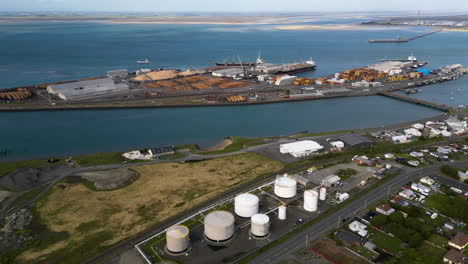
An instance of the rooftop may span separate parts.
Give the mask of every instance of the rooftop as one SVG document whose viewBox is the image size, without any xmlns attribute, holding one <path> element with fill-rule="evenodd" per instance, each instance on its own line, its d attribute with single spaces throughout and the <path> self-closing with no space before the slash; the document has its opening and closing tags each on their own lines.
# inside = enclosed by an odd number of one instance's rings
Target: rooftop
<svg viewBox="0 0 468 264">
<path fill-rule="evenodd" d="M 352 146 L 352 147 L 363 143 L 370 144 L 374 143 L 373 142 L 373 141 L 361 135 L 352 133 L 348 133 L 339 137 L 340 140 L 344 142 L 345 142 L 345 144 Z"/>
<path fill-rule="evenodd" d="M 463 253 L 460 252 L 454 249 L 451 249 L 444 255 L 444 259 L 450 260 L 453 264 L 463 264 L 466 259 L 466 258 Z"/>
<path fill-rule="evenodd" d="M 448 242 L 452 243 L 461 247 L 465 246 L 468 242 L 468 235 L 462 232 L 459 232 Z"/>
</svg>

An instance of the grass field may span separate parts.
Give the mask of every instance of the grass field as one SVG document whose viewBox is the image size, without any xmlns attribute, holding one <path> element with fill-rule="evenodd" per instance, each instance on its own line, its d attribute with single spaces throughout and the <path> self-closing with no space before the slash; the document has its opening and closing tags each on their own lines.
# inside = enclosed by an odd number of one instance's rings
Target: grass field
<svg viewBox="0 0 468 264">
<path fill-rule="evenodd" d="M 127 187 L 113 191 L 99 192 L 93 191 L 81 184 L 75 183 L 60 182 L 45 196 L 36 204 L 36 212 L 45 226 L 56 233 L 65 231 L 70 234 L 69 238 L 42 249 L 31 249 L 20 255 L 18 259 L 20 263 L 29 263 L 33 261 L 69 263 L 79 263 L 111 245 L 148 228 L 221 193 L 264 174 L 281 170 L 284 165 L 254 153 L 233 156 L 193 163 L 168 163 L 138 166 L 131 168 L 140 173 L 140 177 Z"/>
<path fill-rule="evenodd" d="M 428 237 L 428 241 L 441 247 L 443 247 L 447 246 L 448 242 L 448 239 L 444 237 L 437 234 L 431 234 L 429 238 Z"/>
<path fill-rule="evenodd" d="M 401 248 L 400 246 L 402 242 L 400 240 L 389 235 L 379 231 L 372 228 L 367 229 L 372 235 L 370 239 L 373 242 L 379 247 L 389 252 L 395 256 L 397 256 L 400 254 Z"/>
</svg>

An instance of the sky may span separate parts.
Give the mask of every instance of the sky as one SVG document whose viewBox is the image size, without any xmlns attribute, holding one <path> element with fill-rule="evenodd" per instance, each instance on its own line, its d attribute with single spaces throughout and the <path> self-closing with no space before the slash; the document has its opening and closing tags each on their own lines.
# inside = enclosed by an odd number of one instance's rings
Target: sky
<svg viewBox="0 0 468 264">
<path fill-rule="evenodd" d="M 306 12 L 355 11 L 410 11 L 414 10 L 446 12 L 453 12 L 468 11 L 468 0 L 392 0 L 274 0 L 139 0 L 135 1 L 125 0 L 0 0 L 0 11 L 87 11 L 144 12 L 262 12 L 289 12 L 302 11 Z"/>
</svg>

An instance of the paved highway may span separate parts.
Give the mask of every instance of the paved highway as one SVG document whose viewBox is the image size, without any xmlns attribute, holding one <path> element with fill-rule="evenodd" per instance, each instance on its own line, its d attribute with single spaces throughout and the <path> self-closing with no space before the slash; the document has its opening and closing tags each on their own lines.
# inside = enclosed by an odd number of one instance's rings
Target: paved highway
<svg viewBox="0 0 468 264">
<path fill-rule="evenodd" d="M 326 217 L 315 224 L 307 228 L 302 232 L 291 237 L 282 243 L 276 246 L 252 260 L 250 263 L 268 264 L 280 262 L 298 250 L 304 247 L 306 242 L 314 240 L 339 226 L 341 219 L 354 216 L 356 211 L 363 210 L 365 205 L 369 205 L 387 196 L 391 193 L 395 191 L 408 182 L 417 178 L 420 177 L 421 171 L 420 169 L 407 169 L 404 173 L 399 175 L 359 198 L 351 202 L 350 204 Z M 439 171 L 440 166 L 431 167 L 422 169 L 422 175 L 435 174 Z M 468 166 L 468 161 L 461 161 L 463 162 L 452 163 L 451 166 Z"/>
</svg>

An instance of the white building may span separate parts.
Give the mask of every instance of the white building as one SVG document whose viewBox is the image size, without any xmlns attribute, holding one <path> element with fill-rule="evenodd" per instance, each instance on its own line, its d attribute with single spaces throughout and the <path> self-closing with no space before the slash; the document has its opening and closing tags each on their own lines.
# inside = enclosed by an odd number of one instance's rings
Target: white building
<svg viewBox="0 0 468 264">
<path fill-rule="evenodd" d="M 458 175 L 460 179 L 460 181 L 464 181 L 468 179 L 468 171 L 465 173 L 464 173 L 460 171 L 458 171 Z"/>
<path fill-rule="evenodd" d="M 423 157 L 425 155 L 421 152 L 418 152 L 414 151 L 410 153 L 410 156 L 417 158 Z"/>
<path fill-rule="evenodd" d="M 410 129 L 405 129 L 404 132 L 407 137 L 420 137 L 422 134 L 421 133 L 418 129 L 414 128 L 408 128 Z"/>
<path fill-rule="evenodd" d="M 324 147 L 317 143 L 317 142 L 309 140 L 303 140 L 305 141 L 300 141 L 291 143 L 281 144 L 280 147 L 280 152 L 284 154 L 290 154 L 296 158 L 301 157 L 307 156 L 317 152 L 323 149 Z"/>
<path fill-rule="evenodd" d="M 411 189 L 412 189 L 421 193 L 424 195 L 428 195 L 431 190 L 430 188 L 420 183 L 412 183 L 411 185 Z"/>
<path fill-rule="evenodd" d="M 452 152 L 453 151 L 449 148 L 447 148 L 439 146 L 437 149 L 437 152 L 444 154 L 448 154 Z"/>
<path fill-rule="evenodd" d="M 397 135 L 392 137 L 392 141 L 395 143 L 406 143 L 407 141 L 407 137 L 404 135 Z"/>
<path fill-rule="evenodd" d="M 354 221 L 348 225 L 349 229 L 354 232 L 358 234 L 363 237 L 365 237 L 368 233 L 367 229 L 366 231 L 367 226 L 364 224 L 360 222 L 355 220 L 356 221 Z"/>
<path fill-rule="evenodd" d="M 321 184 L 322 186 L 327 187 L 331 187 L 336 183 L 340 181 L 342 179 L 339 176 L 335 175 L 329 175 L 322 179 Z"/>
<path fill-rule="evenodd" d="M 347 193 L 341 193 L 337 192 L 336 194 L 336 198 L 338 202 L 339 203 L 340 203 L 348 199 L 349 199 L 349 194 Z"/>
<path fill-rule="evenodd" d="M 400 196 L 407 199 L 411 200 L 414 199 L 415 195 L 415 194 L 412 190 L 406 189 L 405 189 L 400 192 L 399 191 L 399 196 Z"/>
<path fill-rule="evenodd" d="M 423 183 L 427 184 L 431 186 L 435 183 L 435 181 L 429 177 L 425 176 L 427 177 L 422 177 L 420 180 L 421 183 Z"/>
<path fill-rule="evenodd" d="M 417 124 L 413 124 L 412 127 L 418 130 L 420 130 L 424 129 L 424 125 L 419 123 L 415 123 Z"/>
<path fill-rule="evenodd" d="M 391 159 L 395 158 L 394 154 L 390 153 L 386 153 L 385 155 L 384 153 L 384 157 L 387 159 Z"/>
<path fill-rule="evenodd" d="M 345 145 L 344 146 L 344 142 L 340 141 L 332 141 L 334 142 L 330 142 L 330 144 L 333 148 L 342 149 L 343 149 Z"/>
</svg>

